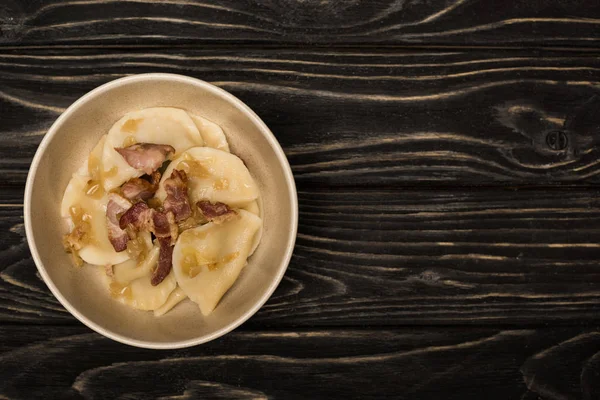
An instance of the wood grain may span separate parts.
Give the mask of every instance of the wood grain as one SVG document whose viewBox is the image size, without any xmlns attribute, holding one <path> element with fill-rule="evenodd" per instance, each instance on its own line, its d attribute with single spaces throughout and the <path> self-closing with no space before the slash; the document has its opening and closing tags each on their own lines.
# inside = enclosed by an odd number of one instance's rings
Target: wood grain
<svg viewBox="0 0 600 400">
<path fill-rule="evenodd" d="M 271 399 L 451 399 L 592 400 L 600 398 L 600 243 L 600 199 L 600 141 L 600 3 L 592 1 L 376 0 L 327 1 L 315 0 L 221 0 L 215 3 L 198 0 L 2 0 L 0 10 L 0 399 L 64 398 L 177 399 L 208 398 Z M 300 224 L 296 248 L 288 271 L 273 297 L 254 317 L 229 335 L 195 348 L 160 352 L 124 346 L 90 331 L 64 310 L 38 276 L 25 240 L 22 201 L 25 178 L 33 154 L 50 125 L 74 100 L 93 88 L 118 77 L 145 72 L 173 72 L 201 78 L 226 89 L 251 106 L 272 129 L 289 158 L 299 190 Z"/>
<path fill-rule="evenodd" d="M 55 327 L 36 330 L 16 326 L 0 328 L 0 397 L 13 399 L 62 398 L 192 399 L 196 398 L 289 399 L 355 398 L 368 399 L 463 399 L 467 398 L 506 399 L 596 399 L 599 395 L 596 377 L 600 371 L 597 360 L 600 349 L 600 331 L 568 328 L 504 330 L 494 329 L 430 329 L 358 330 L 354 329 L 293 331 L 237 331 L 207 344 L 186 350 L 157 352 L 125 346 L 77 328 Z"/>
<path fill-rule="evenodd" d="M 141 52 L 115 50 L 7 51 L 0 55 L 0 184 L 22 185 L 32 156 L 44 133 L 60 113 L 77 98 L 98 85 L 124 75 L 147 72 L 174 72 L 205 79 L 230 91 L 251 106 L 273 130 L 287 153 L 299 187 L 351 185 L 385 186 L 446 185 L 513 185 L 596 184 L 600 181 L 598 137 L 600 123 L 597 110 L 600 105 L 600 58 L 591 55 L 552 53 L 533 55 L 529 52 L 378 52 L 278 50 L 237 50 L 199 51 L 182 49 Z M 549 146 L 548 137 L 558 130 L 565 131 L 566 148 L 556 149 Z"/>
<path fill-rule="evenodd" d="M 456 0 L 434 1 L 384 0 L 326 1 L 275 0 L 261 1 L 230 0 L 215 2 L 176 0 L 157 2 L 146 0 L 42 0 L 31 2 L 4 0 L 0 8 L 0 43 L 7 45 L 90 45 L 123 44 L 138 45 L 161 44 L 274 44 L 299 45 L 318 44 L 322 45 L 341 44 L 430 45 L 537 46 L 562 46 L 599 47 L 600 6 L 594 1 L 570 0 L 557 2 L 548 0 L 536 1 L 520 0 L 514 1 Z"/>
<path fill-rule="evenodd" d="M 455 190 L 435 191 L 387 190 L 333 191 L 313 189 L 299 191 L 300 223 L 297 244 L 291 264 L 281 284 L 269 301 L 247 325 L 256 328 L 271 327 L 275 328 L 329 326 L 463 325 L 502 324 L 514 326 L 543 326 L 547 324 L 598 323 L 600 314 L 600 272 L 598 268 L 600 249 L 597 238 L 600 231 L 600 202 L 597 192 L 589 190 Z M 21 206 L 0 206 L 0 261 L 0 321 L 46 324 L 76 323 L 55 300 L 38 277 L 24 238 Z"/>
</svg>

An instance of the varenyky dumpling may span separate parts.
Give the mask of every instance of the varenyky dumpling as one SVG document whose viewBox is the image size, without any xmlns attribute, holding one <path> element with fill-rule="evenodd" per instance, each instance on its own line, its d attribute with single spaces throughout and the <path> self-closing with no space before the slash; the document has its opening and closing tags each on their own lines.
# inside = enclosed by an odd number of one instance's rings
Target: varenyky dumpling
<svg viewBox="0 0 600 400">
<path fill-rule="evenodd" d="M 134 260 L 128 260 L 113 267 L 113 275 L 110 279 L 109 287 L 112 296 L 119 301 L 134 308 L 142 310 L 155 310 L 165 304 L 170 295 L 175 289 L 177 285 L 174 275 L 172 271 L 161 283 L 155 286 L 151 285 L 151 279 L 152 271 L 155 267 L 157 263 L 159 255 L 159 249 L 157 245 L 148 254 L 146 258 L 138 266 L 138 261 Z"/>
<path fill-rule="evenodd" d="M 154 310 L 154 315 L 157 317 L 161 316 L 165 314 L 182 301 L 186 299 L 187 297 L 181 288 L 178 285 L 171 293 L 164 304 L 158 308 Z M 173 274 L 173 272 L 170 273 Z"/>
<path fill-rule="evenodd" d="M 230 152 L 229 146 L 225 135 L 221 127 L 214 123 L 206 119 L 196 115 L 189 114 L 194 122 L 202 137 L 204 141 L 204 146 L 227 152 Z"/>
<path fill-rule="evenodd" d="M 233 154 L 207 147 L 195 147 L 186 151 L 178 158 L 172 161 L 163 176 L 160 187 L 155 196 L 162 201 L 167 197 L 163 185 L 164 181 L 171 176 L 173 169 L 179 169 L 186 172 L 189 182 L 188 194 L 192 205 L 201 200 L 207 200 L 213 202 L 221 202 L 233 207 L 243 207 L 257 199 L 259 195 L 259 189 L 242 160 Z"/>
<path fill-rule="evenodd" d="M 74 174 L 65 191 L 61 205 L 61 214 L 63 218 L 67 219 L 70 229 L 74 228 L 76 220 L 82 220 L 89 228 L 89 243 L 83 246 L 78 252 L 82 260 L 90 264 L 101 265 L 121 263 L 129 258 L 126 252 L 116 252 L 108 239 L 108 231 L 106 225 L 106 206 L 108 202 L 108 195 L 103 191 L 98 175 L 102 151 L 106 137 L 103 136 L 78 171 Z"/>
<path fill-rule="evenodd" d="M 253 245 L 253 240 L 262 225 L 262 220 L 255 215 L 244 210 L 239 210 L 237 216 L 221 224 L 209 223 L 202 226 L 184 231 L 178 239 L 173 252 L 173 270 L 179 286 L 188 297 L 199 305 L 201 312 L 205 315 L 210 314 L 222 297 L 233 284 L 239 275 L 246 262 Z"/>
<path fill-rule="evenodd" d="M 243 207 L 243 209 L 256 215 L 262 218 L 262 217 L 259 205 L 257 200 L 256 200 Z M 262 227 L 262 223 L 261 226 L 254 238 L 253 244 L 250 252 L 249 255 L 250 256 L 254 253 L 259 244 L 262 237 L 263 228 Z"/>
<path fill-rule="evenodd" d="M 194 122 L 186 111 L 180 109 L 164 107 L 156 107 L 128 113 L 113 125 L 108 134 L 103 152 L 104 186 L 107 191 L 115 188 L 132 178 L 142 176 L 144 172 L 130 166 L 121 154 L 114 149 L 119 148 L 125 148 L 140 143 L 145 143 L 169 145 L 175 149 L 175 154 L 171 157 L 176 157 L 189 148 L 203 145 L 204 141 Z"/>
</svg>

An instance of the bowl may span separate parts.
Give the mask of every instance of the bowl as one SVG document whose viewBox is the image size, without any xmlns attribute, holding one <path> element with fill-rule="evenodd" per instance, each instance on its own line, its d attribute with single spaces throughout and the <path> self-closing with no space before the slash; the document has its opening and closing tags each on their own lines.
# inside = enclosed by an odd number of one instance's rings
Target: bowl
<svg viewBox="0 0 600 400">
<path fill-rule="evenodd" d="M 100 334 L 126 344 L 145 348 L 164 349 L 183 348 L 207 342 L 231 331 L 252 316 L 268 300 L 283 277 L 292 254 L 296 236 L 298 215 L 297 196 L 291 168 L 277 140 L 260 118 L 244 103 L 229 93 L 211 84 L 194 78 L 173 74 L 151 73 L 131 76 L 115 80 L 96 88 L 73 103 L 53 124 L 39 146 L 31 165 L 25 189 L 24 212 L 27 239 L 35 263 L 43 279 L 53 294 L 68 311 L 83 323 Z M 187 300 L 163 316 L 155 317 L 152 312 L 135 310 L 112 299 L 106 287 L 97 276 L 97 268 L 74 268 L 62 245 L 62 237 L 68 229 L 60 214 L 60 205 L 64 190 L 71 176 L 82 163 L 101 136 L 126 112 L 157 106 L 177 107 L 209 119 L 222 127 L 230 144 L 231 151 L 243 160 L 260 188 L 264 223 L 261 243 L 236 282 L 209 316 L 204 317 L 195 303 Z"/>
</svg>

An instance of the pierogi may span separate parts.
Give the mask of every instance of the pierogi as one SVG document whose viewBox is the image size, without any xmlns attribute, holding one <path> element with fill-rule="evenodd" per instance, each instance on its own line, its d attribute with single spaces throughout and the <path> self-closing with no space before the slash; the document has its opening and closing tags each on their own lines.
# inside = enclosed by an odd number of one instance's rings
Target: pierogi
<svg viewBox="0 0 600 400">
<path fill-rule="evenodd" d="M 139 310 L 153 311 L 155 316 L 161 316 L 186 299 L 196 303 L 204 316 L 209 315 L 238 278 L 248 259 L 259 245 L 263 227 L 259 188 L 242 160 L 231 152 L 224 132 L 218 125 L 204 118 L 176 108 L 154 107 L 128 113 L 115 123 L 99 141 L 67 185 L 61 205 L 61 214 L 68 226 L 68 233 L 64 235 L 63 244 L 77 266 L 88 264 L 103 269 L 108 293 L 114 300 Z"/>
</svg>

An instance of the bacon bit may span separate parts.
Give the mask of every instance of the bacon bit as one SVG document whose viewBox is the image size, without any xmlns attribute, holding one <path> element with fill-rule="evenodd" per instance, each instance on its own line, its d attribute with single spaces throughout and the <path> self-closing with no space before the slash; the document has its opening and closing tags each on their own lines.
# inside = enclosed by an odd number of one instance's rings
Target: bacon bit
<svg viewBox="0 0 600 400">
<path fill-rule="evenodd" d="M 196 202 L 196 204 L 200 211 L 203 216 L 208 220 L 216 224 L 220 224 L 229 220 L 236 216 L 237 216 L 238 212 L 230 208 L 227 204 L 219 202 L 213 203 L 209 201 L 204 200 Z"/>
<path fill-rule="evenodd" d="M 173 245 L 178 237 L 178 226 L 176 225 L 174 216 L 172 212 L 163 212 L 155 211 L 153 217 L 153 231 L 154 235 L 158 238 L 170 238 Z"/>
<path fill-rule="evenodd" d="M 129 237 L 127 233 L 120 227 L 118 215 L 128 211 L 132 206 L 131 202 L 116 193 L 110 193 L 106 211 L 106 221 L 108 232 L 108 238 L 116 252 L 120 252 L 126 250 Z"/>
<path fill-rule="evenodd" d="M 153 273 L 151 280 L 151 285 L 156 286 L 162 282 L 166 278 L 170 272 L 172 268 L 172 260 L 173 248 L 172 241 L 170 237 L 158 237 L 160 247 L 158 264 L 156 269 Z"/>
<path fill-rule="evenodd" d="M 137 231 L 144 230 L 150 231 L 152 226 L 152 221 L 154 210 L 149 208 L 145 202 L 139 202 L 135 204 L 124 213 L 122 215 L 119 220 L 119 226 L 121 229 L 125 229 L 131 226 Z"/>
<path fill-rule="evenodd" d="M 178 233 L 178 228 L 175 222 L 174 216 L 172 212 L 162 212 L 148 207 L 146 203 L 140 202 L 135 204 L 126 212 L 121 217 L 119 222 L 120 228 L 131 232 L 134 237 L 138 231 L 145 231 L 152 232 L 158 238 L 172 238 L 173 243 L 177 239 Z"/>
<path fill-rule="evenodd" d="M 209 222 L 203 215 L 197 207 L 192 208 L 192 215 L 188 218 L 182 221 L 178 222 L 179 231 L 182 232 L 186 230 L 194 228 L 205 223 Z"/>
<path fill-rule="evenodd" d="M 187 185 L 188 179 L 185 171 L 174 169 L 171 175 L 164 183 L 164 187 L 167 195 L 163 205 L 164 209 L 173 213 L 177 222 L 184 220 L 191 216 L 192 212 L 187 195 L 188 193 L 188 189 Z"/>
<path fill-rule="evenodd" d="M 107 276 L 112 278 L 114 276 L 113 265 L 112 265 L 109 264 L 104 266 L 105 272 Z"/>
<path fill-rule="evenodd" d="M 121 186 L 121 191 L 126 198 L 132 201 L 140 201 L 138 200 L 146 201 L 153 197 L 159 186 L 158 185 L 161 176 L 160 172 L 156 171 L 151 174 L 151 182 L 141 178 L 133 178 Z"/>
<path fill-rule="evenodd" d="M 114 148 L 126 161 L 129 165 L 136 169 L 143 171 L 149 175 L 159 168 L 167 158 L 170 155 L 175 153 L 175 149 L 171 145 L 166 145 L 147 143 L 141 143 L 123 148 Z"/>
</svg>

